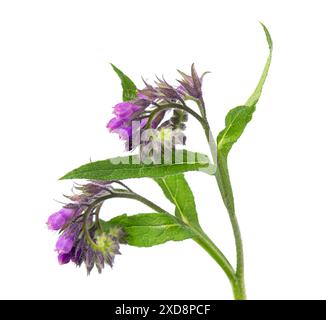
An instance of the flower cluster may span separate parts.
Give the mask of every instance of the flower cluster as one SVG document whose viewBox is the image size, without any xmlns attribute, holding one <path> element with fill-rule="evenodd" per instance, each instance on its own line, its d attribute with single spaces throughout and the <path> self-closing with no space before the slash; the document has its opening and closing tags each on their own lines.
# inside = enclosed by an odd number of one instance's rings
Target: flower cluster
<svg viewBox="0 0 326 320">
<path fill-rule="evenodd" d="M 154 86 L 149 84 L 145 81 L 145 88 L 137 91 L 137 97 L 130 101 L 119 103 L 113 107 L 114 118 L 109 121 L 107 128 L 112 132 L 118 133 L 121 139 L 126 141 L 126 150 L 130 151 L 140 146 L 141 151 L 146 151 L 150 149 L 157 149 L 166 143 L 166 137 L 171 137 L 171 134 L 162 134 L 156 131 L 161 131 L 165 133 L 172 131 L 176 131 L 172 142 L 168 141 L 169 148 L 173 148 L 177 144 L 185 144 L 186 138 L 183 132 L 185 129 L 185 123 L 188 119 L 187 111 L 185 109 L 185 100 L 189 99 L 202 101 L 202 90 L 201 90 L 204 73 L 200 78 L 195 69 L 194 65 L 191 66 L 191 76 L 179 71 L 182 77 L 178 86 L 172 86 L 163 78 L 161 79 L 157 78 Z M 165 137 L 163 142 L 162 137 Z"/>
<path fill-rule="evenodd" d="M 152 159 L 160 159 L 163 154 L 166 160 L 167 150 L 173 150 L 177 144 L 185 144 L 186 140 L 184 132 L 188 118 L 188 114 L 193 112 L 184 102 L 190 99 L 202 103 L 202 92 L 201 88 L 203 76 L 199 77 L 192 64 L 191 76 L 179 71 L 182 77 L 177 86 L 170 85 L 163 77 L 154 81 L 155 85 L 151 85 L 144 81 L 145 87 L 137 92 L 136 96 L 133 100 L 121 102 L 113 107 L 114 116 L 107 125 L 108 130 L 119 134 L 120 138 L 126 142 L 126 149 L 130 151 L 139 146 L 141 155 L 148 156 Z M 55 247 L 58 254 L 58 260 L 60 264 L 74 263 L 78 266 L 85 265 L 89 274 L 95 265 L 100 273 L 106 264 L 112 267 L 115 255 L 119 254 L 120 244 L 125 242 L 126 235 L 121 227 L 115 226 L 103 232 L 99 216 L 103 201 L 115 196 L 122 191 L 133 193 L 130 189 L 119 181 L 90 181 L 83 185 L 75 185 L 76 192 L 70 196 L 65 197 L 70 200 L 63 208 L 49 217 L 47 223 L 49 229 L 60 233 Z M 124 188 L 123 190 L 114 188 L 112 184 L 118 184 Z"/>
<path fill-rule="evenodd" d="M 113 190 L 112 182 L 108 181 L 91 181 L 84 185 L 74 186 L 80 192 L 67 197 L 71 202 L 67 204 L 60 210 L 49 217 L 47 223 L 49 230 L 60 231 L 60 235 L 56 245 L 56 250 L 58 253 L 58 263 L 65 264 L 72 262 L 79 266 L 85 264 L 89 274 L 95 265 L 100 273 L 106 263 L 112 267 L 115 255 L 120 253 L 119 248 L 120 243 L 124 243 L 125 234 L 121 228 L 115 227 L 106 232 L 102 231 L 98 218 L 98 214 L 102 204 L 101 199 L 105 199 L 105 195 L 110 195 Z"/>
</svg>

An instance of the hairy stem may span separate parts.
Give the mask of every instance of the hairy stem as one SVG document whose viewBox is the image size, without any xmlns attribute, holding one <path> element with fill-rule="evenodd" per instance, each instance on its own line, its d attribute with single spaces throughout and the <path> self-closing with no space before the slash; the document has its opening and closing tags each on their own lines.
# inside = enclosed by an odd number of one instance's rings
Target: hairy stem
<svg viewBox="0 0 326 320">
<path fill-rule="evenodd" d="M 227 162 L 219 158 L 217 152 L 217 145 L 214 137 L 212 133 L 208 122 L 205 116 L 205 122 L 203 126 L 213 159 L 216 171 L 215 172 L 215 177 L 224 203 L 227 209 L 229 217 L 232 227 L 235 241 L 237 261 L 236 273 L 237 283 L 237 290 L 234 289 L 234 293 L 235 299 L 239 299 L 242 300 L 246 299 L 245 289 L 244 274 L 244 262 L 243 247 L 240 229 L 235 212 L 234 203 L 233 193 L 228 170 Z"/>
</svg>

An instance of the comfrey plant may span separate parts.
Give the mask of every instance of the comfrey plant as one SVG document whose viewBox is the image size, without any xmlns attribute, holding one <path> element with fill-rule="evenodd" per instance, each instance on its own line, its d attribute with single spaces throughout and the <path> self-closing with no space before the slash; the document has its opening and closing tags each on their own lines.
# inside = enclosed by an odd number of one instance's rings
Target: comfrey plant
<svg viewBox="0 0 326 320">
<path fill-rule="evenodd" d="M 234 143 L 239 139 L 255 110 L 270 66 L 272 55 L 272 40 L 266 27 L 262 24 L 269 47 L 269 55 L 257 87 L 245 103 L 230 110 L 226 116 L 225 127 L 215 139 L 208 120 L 202 89 L 204 74 L 199 76 L 193 64 L 189 75 L 180 71 L 180 78 L 175 86 L 158 77 L 152 84 L 145 82 L 144 88 L 139 90 L 131 80 L 123 72 L 113 65 L 114 70 L 120 78 L 123 90 L 123 101 L 114 106 L 113 111 L 114 117 L 106 124 L 109 131 L 117 134 L 125 143 L 126 151 L 134 151 L 132 155 L 88 163 L 66 174 L 60 179 L 87 179 L 85 183 L 75 184 L 73 195 L 66 196 L 67 202 L 63 208 L 49 217 L 47 222 L 49 229 L 60 232 L 56 247 L 59 264 L 65 264 L 71 262 L 78 266 L 85 265 L 88 273 L 95 267 L 101 272 L 106 263 L 112 267 L 115 256 L 120 253 L 120 244 L 126 244 L 139 247 L 150 247 L 170 241 L 179 241 L 191 238 L 202 247 L 219 265 L 230 281 L 235 299 L 245 299 L 244 264 L 243 248 L 239 226 L 236 218 L 234 201 L 228 167 L 228 155 Z M 183 173 L 190 171 L 201 171 L 214 177 L 230 219 L 234 234 L 237 262 L 234 268 L 215 243 L 211 240 L 200 225 L 192 192 Z M 153 179 L 159 186 L 167 198 L 175 207 L 175 211 L 170 213 L 150 200 L 130 189 L 122 180 L 145 177 Z M 128 216 L 124 214 L 105 221 L 100 218 L 102 206 L 105 201 L 113 198 L 132 199 L 148 206 L 152 212 Z M 207 156 L 180 148 L 186 143 L 185 129 L 188 118 L 193 117 L 202 127 L 210 149 L 212 162 Z M 194 106 L 190 108 L 189 101 Z"/>
</svg>

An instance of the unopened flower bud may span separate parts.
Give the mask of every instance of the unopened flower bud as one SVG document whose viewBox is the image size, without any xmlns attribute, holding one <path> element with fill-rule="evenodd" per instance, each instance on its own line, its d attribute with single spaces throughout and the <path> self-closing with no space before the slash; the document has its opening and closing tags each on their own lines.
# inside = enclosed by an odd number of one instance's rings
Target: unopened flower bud
<svg viewBox="0 0 326 320">
<path fill-rule="evenodd" d="M 72 236 L 61 235 L 58 240 L 56 244 L 56 249 L 60 255 L 60 253 L 68 254 L 71 251 L 73 246 L 74 240 Z"/>
<path fill-rule="evenodd" d="M 74 216 L 75 212 L 75 210 L 68 208 L 64 208 L 59 211 L 51 215 L 48 219 L 47 224 L 49 229 L 52 230 L 59 230 Z"/>
</svg>

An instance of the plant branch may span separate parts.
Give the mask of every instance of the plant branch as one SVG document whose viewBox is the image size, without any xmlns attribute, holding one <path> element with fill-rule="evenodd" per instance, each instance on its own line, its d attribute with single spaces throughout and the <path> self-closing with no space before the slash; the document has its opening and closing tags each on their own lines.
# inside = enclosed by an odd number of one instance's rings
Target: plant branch
<svg viewBox="0 0 326 320">
<path fill-rule="evenodd" d="M 186 227 L 190 228 L 195 235 L 194 241 L 198 243 L 219 265 L 225 273 L 229 279 L 234 289 L 236 286 L 236 281 L 237 281 L 234 269 L 222 252 L 218 248 L 209 238 L 203 231 L 193 227 L 189 225 Z M 88 231 L 87 222 L 92 212 L 95 207 L 101 205 L 106 200 L 114 198 L 122 198 L 133 199 L 143 203 L 157 212 L 164 213 L 171 215 L 169 212 L 163 209 L 148 199 L 134 192 L 125 191 L 120 191 L 118 192 L 113 192 L 109 194 L 103 196 L 93 201 L 93 202 L 86 210 L 84 214 L 84 224 L 83 229 L 87 240 L 92 246 L 96 248 L 97 244 L 93 241 Z M 174 216 L 174 218 L 178 219 L 180 223 L 185 224 L 182 220 Z M 100 211 L 96 211 L 97 217 Z"/>
</svg>

